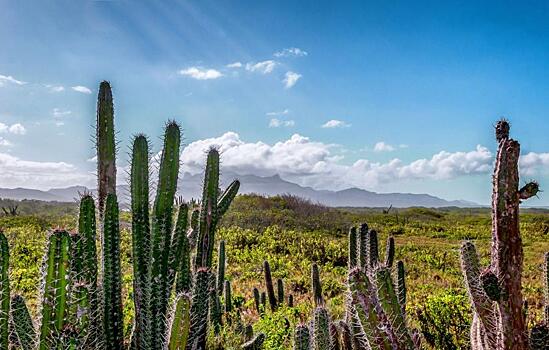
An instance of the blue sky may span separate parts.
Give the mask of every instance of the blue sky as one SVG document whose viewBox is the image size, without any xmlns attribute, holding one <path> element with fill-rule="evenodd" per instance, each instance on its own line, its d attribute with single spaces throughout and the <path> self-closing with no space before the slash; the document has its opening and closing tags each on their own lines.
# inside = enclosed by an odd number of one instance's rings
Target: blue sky
<svg viewBox="0 0 549 350">
<path fill-rule="evenodd" d="M 214 144 L 222 148 L 225 168 L 236 173 L 280 174 L 283 178 L 313 187 L 339 189 L 354 186 L 382 192 L 426 192 L 446 198 L 489 202 L 491 168 L 495 145 L 491 126 L 501 115 L 511 119 L 513 136 L 521 141 L 523 179 L 537 178 L 543 187 L 549 180 L 549 102 L 549 5 L 545 2 L 387 2 L 253 1 L 0 1 L 0 173 L 0 187 L 51 188 L 77 184 L 93 185 L 93 148 L 90 140 L 95 116 L 95 99 L 99 82 L 106 78 L 114 89 L 121 167 L 127 166 L 127 148 L 131 135 L 141 131 L 151 136 L 158 148 L 163 122 L 172 117 L 182 123 L 188 148 L 182 154 L 184 171 L 199 172 L 205 147 Z M 544 195 L 528 204 L 549 205 Z"/>
</svg>

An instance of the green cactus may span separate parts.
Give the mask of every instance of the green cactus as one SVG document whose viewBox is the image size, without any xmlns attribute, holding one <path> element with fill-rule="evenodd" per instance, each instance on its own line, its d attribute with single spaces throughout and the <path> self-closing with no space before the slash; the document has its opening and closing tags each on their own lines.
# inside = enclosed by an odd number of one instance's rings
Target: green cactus
<svg viewBox="0 0 549 350">
<path fill-rule="evenodd" d="M 280 279 L 277 279 L 277 302 L 280 306 L 281 305 L 283 304 L 285 299 L 284 286 L 283 280 L 279 278 Z"/>
<path fill-rule="evenodd" d="M 180 203 L 178 211 L 175 229 L 172 235 L 172 247 L 170 251 L 168 278 L 168 289 L 170 289 L 174 282 L 174 279 L 177 278 L 176 287 L 176 293 L 189 292 L 191 283 L 190 258 L 190 249 L 187 236 L 188 218 L 188 205 L 185 203 Z"/>
<path fill-rule="evenodd" d="M 327 310 L 324 306 L 320 306 L 315 308 L 313 315 L 312 336 L 312 350 L 329 350 L 331 342 L 330 337 L 330 328 L 329 330 L 330 320 L 329 315 Z"/>
<path fill-rule="evenodd" d="M 191 320 L 189 340 L 186 348 L 187 350 L 200 349 L 206 349 L 206 341 L 208 318 L 209 302 L 210 298 L 211 272 L 206 268 L 199 268 L 195 273 L 195 280 L 192 294 L 190 314 L 191 314 Z"/>
<path fill-rule="evenodd" d="M 373 230 L 370 230 L 368 234 L 368 255 L 370 263 L 370 267 L 373 268 L 377 266 L 379 262 L 379 247 L 378 236 L 377 231 Z"/>
<path fill-rule="evenodd" d="M 10 298 L 9 262 L 9 249 L 7 240 L 3 232 L 0 231 L 0 346 L 4 349 L 8 349 L 9 333 Z"/>
<path fill-rule="evenodd" d="M 122 349 L 124 341 L 123 338 L 123 320 L 122 297 L 122 282 L 120 254 L 120 243 L 119 212 L 116 194 L 111 193 L 107 194 L 103 224 L 103 275 L 103 330 L 107 349 Z"/>
<path fill-rule="evenodd" d="M 321 286 L 319 270 L 317 264 L 313 263 L 311 270 L 312 289 L 314 302 L 316 306 L 320 306 L 324 305 L 324 302 L 322 294 L 322 286 Z"/>
<path fill-rule="evenodd" d="M 226 241 L 222 240 L 219 243 L 218 253 L 217 280 L 217 291 L 219 295 L 222 295 L 224 286 L 225 278 L 226 255 L 225 250 L 225 242 Z"/>
<path fill-rule="evenodd" d="M 48 247 L 44 262 L 44 283 L 43 281 L 41 320 L 39 343 L 39 349 L 44 350 L 54 348 L 60 344 L 61 332 L 64 328 L 67 315 L 66 315 L 68 304 L 68 294 L 70 285 L 69 266 L 69 258 L 71 246 L 71 238 L 68 232 L 63 230 L 57 230 L 50 233 L 48 240 Z"/>
<path fill-rule="evenodd" d="M 394 238 L 390 235 L 387 240 L 386 247 L 385 262 L 385 266 L 392 269 L 393 265 L 395 252 L 395 245 Z"/>
<path fill-rule="evenodd" d="M 294 342 L 293 349 L 296 350 L 309 350 L 310 348 L 310 333 L 309 329 L 306 325 L 302 324 L 301 324 L 296 327 L 294 335 Z"/>
<path fill-rule="evenodd" d="M 345 321 L 341 320 L 340 319 L 337 323 L 337 327 L 339 328 L 341 343 L 341 350 L 353 350 L 353 336 L 351 330 L 349 326 Z"/>
<path fill-rule="evenodd" d="M 257 312 L 260 313 L 261 311 L 260 307 L 261 303 L 261 299 L 259 290 L 258 289 L 254 287 L 253 290 L 254 304 Z"/>
<path fill-rule="evenodd" d="M 340 350 L 340 333 L 338 328 L 335 322 L 330 322 L 330 328 L 329 326 L 330 334 L 330 350 Z"/>
<path fill-rule="evenodd" d="M 169 333 L 167 337 L 168 341 L 168 350 L 182 350 L 186 348 L 189 337 L 189 333 L 191 320 L 190 315 L 190 309 L 191 301 L 189 296 L 185 294 L 178 294 L 175 300 L 169 324 Z"/>
<path fill-rule="evenodd" d="M 230 313 L 233 311 L 232 298 L 232 294 L 230 281 L 226 280 L 228 281 L 225 281 L 225 290 L 224 288 L 225 294 L 224 298 L 225 304 L 225 311 L 226 313 Z"/>
<path fill-rule="evenodd" d="M 357 260 L 357 232 L 356 227 L 351 227 L 349 231 L 348 244 L 348 265 L 349 269 L 351 269 L 357 266 L 358 261 Z"/>
<path fill-rule="evenodd" d="M 397 279 L 396 284 L 398 299 L 402 309 L 404 310 L 406 305 L 407 289 L 406 291 L 405 273 L 404 264 L 400 259 L 397 263 Z"/>
<path fill-rule="evenodd" d="M 358 231 L 358 237 L 356 238 L 356 242 L 358 253 L 358 265 L 362 268 L 367 270 L 369 265 L 368 254 L 368 226 L 366 223 L 362 223 Z"/>
<path fill-rule="evenodd" d="M 36 348 L 36 331 L 30 314 L 24 299 L 21 295 L 15 295 L 11 300 L 11 318 L 17 343 L 20 345 L 23 350 L 31 350 Z"/>
<path fill-rule="evenodd" d="M 99 210 L 102 216 L 107 194 L 112 193 L 116 193 L 116 148 L 114 124 L 114 112 L 112 92 L 109 82 L 105 81 L 100 83 L 97 104 L 97 114 L 96 137 L 97 159 L 98 191 Z"/>
<path fill-rule="evenodd" d="M 265 279 L 265 283 L 268 297 L 271 310 L 273 312 L 277 310 L 277 301 L 275 293 L 272 279 L 270 266 L 268 262 L 268 261 L 265 260 L 263 264 L 264 273 Z"/>
</svg>

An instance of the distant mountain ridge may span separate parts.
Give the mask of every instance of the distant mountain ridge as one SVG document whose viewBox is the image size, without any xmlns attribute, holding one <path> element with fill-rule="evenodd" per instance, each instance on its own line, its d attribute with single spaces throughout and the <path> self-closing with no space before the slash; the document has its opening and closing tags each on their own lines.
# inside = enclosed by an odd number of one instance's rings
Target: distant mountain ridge
<svg viewBox="0 0 549 350">
<path fill-rule="evenodd" d="M 267 177 L 262 177 L 254 175 L 240 175 L 225 173 L 220 180 L 225 185 L 236 178 L 241 180 L 241 188 L 239 193 L 244 194 L 256 193 L 260 195 L 271 196 L 283 194 L 290 194 L 302 197 L 331 207 L 387 207 L 391 205 L 395 207 L 410 207 L 414 206 L 431 207 L 447 207 L 451 206 L 462 207 L 471 207 L 480 206 L 476 203 L 462 200 L 450 201 L 427 194 L 399 193 L 378 193 L 356 188 L 351 188 L 339 191 L 323 190 L 316 190 L 310 187 L 306 187 L 284 180 L 278 175 Z M 79 193 L 90 192 L 95 192 L 83 186 L 73 186 L 65 188 L 55 188 L 45 191 L 22 188 L 9 189 L 0 187 L 0 198 L 5 198 L 21 200 L 26 199 L 31 199 L 47 201 L 72 202 L 79 198 Z M 202 175 L 192 175 L 184 172 L 179 181 L 178 193 L 186 199 L 195 198 L 200 198 L 202 186 Z M 127 185 L 119 185 L 118 189 L 120 201 L 124 203 L 129 202 Z"/>
</svg>

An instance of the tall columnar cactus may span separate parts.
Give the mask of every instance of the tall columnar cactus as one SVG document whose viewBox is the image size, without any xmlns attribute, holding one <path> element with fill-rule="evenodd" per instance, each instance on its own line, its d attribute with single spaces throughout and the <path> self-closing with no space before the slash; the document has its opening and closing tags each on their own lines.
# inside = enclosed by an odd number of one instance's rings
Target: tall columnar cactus
<svg viewBox="0 0 549 350">
<path fill-rule="evenodd" d="M 268 261 L 264 261 L 263 265 L 265 281 L 265 284 L 270 307 L 273 312 L 277 310 L 277 301 L 274 289 L 270 265 Z"/>
<path fill-rule="evenodd" d="M 103 214 L 104 205 L 107 194 L 112 193 L 116 193 L 116 148 L 114 124 L 114 112 L 112 91 L 109 82 L 104 81 L 100 84 L 97 103 L 97 116 L 96 133 L 97 159 L 98 191 L 99 212 Z"/>
<path fill-rule="evenodd" d="M 225 242 L 226 241 L 222 240 L 219 242 L 218 255 L 217 278 L 217 291 L 219 295 L 223 295 L 223 291 L 225 279 L 226 256 L 225 249 Z"/>
<path fill-rule="evenodd" d="M 349 269 L 356 267 L 358 263 L 357 258 L 357 231 L 356 227 L 351 227 L 349 231 L 348 238 L 348 265 Z"/>
<path fill-rule="evenodd" d="M 278 300 L 277 301 L 279 305 L 283 304 L 285 299 L 284 287 L 284 283 L 282 279 L 278 278 L 280 279 L 277 279 L 277 296 Z"/>
<path fill-rule="evenodd" d="M 3 232 L 0 232 L 0 346 L 4 349 L 8 349 L 9 333 L 10 298 L 9 264 L 9 249 L 7 240 Z"/>
<path fill-rule="evenodd" d="M 356 238 L 356 242 L 358 253 L 359 258 L 358 259 L 358 265 L 362 268 L 367 269 L 369 265 L 368 256 L 368 226 L 366 223 L 362 223 L 358 232 L 358 237 Z"/>
<path fill-rule="evenodd" d="M 181 138 L 179 124 L 170 121 L 165 128 L 164 145 L 160 159 L 159 177 L 153 211 L 151 241 L 151 251 L 152 257 L 150 263 L 151 293 L 149 304 L 151 321 L 151 334 L 165 334 L 165 318 L 168 305 L 168 299 L 171 288 L 168 284 L 169 262 L 173 221 L 173 209 L 179 169 L 179 159 Z"/>
<path fill-rule="evenodd" d="M 23 297 L 19 295 L 14 295 L 11 301 L 11 317 L 17 344 L 24 350 L 33 350 L 36 346 L 36 331 L 29 311 Z"/>
<path fill-rule="evenodd" d="M 199 268 L 195 273 L 195 278 L 190 311 L 191 317 L 190 334 L 186 349 L 191 350 L 195 349 L 200 350 L 206 350 L 206 341 L 208 320 L 209 302 L 210 298 L 211 272 L 206 268 Z"/>
<path fill-rule="evenodd" d="M 520 151 L 520 144 L 509 137 L 509 122 L 502 120 L 497 123 L 495 132 L 498 148 L 493 178 L 492 209 L 492 233 L 491 260 L 488 268 L 481 270 L 474 245 L 470 242 L 465 242 L 461 249 L 461 257 L 462 269 L 474 312 L 471 334 L 471 342 L 474 349 L 528 349 L 530 345 L 523 306 L 522 286 L 523 250 L 519 227 L 519 205 L 521 201 L 536 195 L 539 190 L 537 183 L 531 182 L 519 189 L 519 180 L 518 163 Z"/>
<path fill-rule="evenodd" d="M 190 313 L 190 305 L 191 301 L 189 296 L 185 294 L 179 294 L 175 300 L 169 323 L 169 333 L 167 339 L 168 343 L 167 350 L 185 350 L 189 338 L 190 322 L 191 324 Z"/>
<path fill-rule="evenodd" d="M 71 238 L 68 232 L 63 230 L 57 230 L 50 233 L 48 240 L 47 252 L 44 258 L 43 270 L 44 276 L 42 290 L 42 299 L 41 322 L 39 340 L 39 350 L 48 350 L 60 345 L 61 333 L 65 326 L 65 322 L 67 318 L 68 294 L 70 285 L 69 280 L 69 258 L 71 246 Z"/>
<path fill-rule="evenodd" d="M 316 306 L 323 306 L 324 302 L 322 294 L 322 288 L 320 280 L 320 275 L 318 267 L 318 265 L 314 263 L 312 266 L 311 271 L 311 276 L 312 286 L 313 296 L 314 302 Z"/>
<path fill-rule="evenodd" d="M 119 209 L 116 194 L 108 193 L 106 200 L 103 225 L 103 272 L 102 276 L 103 296 L 103 331 L 106 349 L 122 349 L 124 344 L 123 331 L 122 283 L 120 242 L 119 215 Z"/>
<path fill-rule="evenodd" d="M 313 315 L 313 319 L 312 350 L 329 350 L 331 342 L 330 331 L 330 320 L 329 315 L 327 309 L 323 306 L 319 306 L 315 308 Z"/>
</svg>

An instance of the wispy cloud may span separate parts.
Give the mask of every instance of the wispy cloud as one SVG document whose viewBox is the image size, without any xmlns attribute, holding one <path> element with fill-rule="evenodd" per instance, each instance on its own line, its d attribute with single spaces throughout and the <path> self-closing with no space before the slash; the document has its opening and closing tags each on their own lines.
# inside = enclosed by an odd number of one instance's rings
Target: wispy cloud
<svg viewBox="0 0 549 350">
<path fill-rule="evenodd" d="M 179 74 L 190 77 L 190 78 L 198 80 L 209 80 L 221 78 L 224 75 L 220 71 L 213 69 L 208 69 L 200 67 L 195 67 L 193 66 L 179 71 Z"/>
<path fill-rule="evenodd" d="M 71 89 L 77 92 L 88 94 L 90 94 L 92 93 L 91 89 L 90 89 L 87 87 L 79 85 L 71 87 Z"/>
<path fill-rule="evenodd" d="M 240 68 L 244 65 L 240 62 L 232 62 L 234 63 L 227 64 L 226 67 L 229 68 Z"/>
<path fill-rule="evenodd" d="M 267 60 L 265 61 L 254 63 L 250 62 L 245 64 L 245 69 L 251 72 L 258 72 L 263 74 L 267 74 L 272 72 L 277 65 L 279 63 L 273 60 Z"/>
<path fill-rule="evenodd" d="M 282 50 L 274 53 L 275 58 L 276 57 L 290 57 L 292 56 L 297 57 L 301 57 L 306 56 L 309 54 L 307 52 L 299 48 L 295 47 L 290 47 L 292 48 L 285 48 Z"/>
<path fill-rule="evenodd" d="M 0 86 L 4 86 L 7 83 L 9 83 L 17 85 L 23 85 L 27 84 L 27 82 L 15 79 L 13 76 L 9 76 L 3 75 L 0 74 Z"/>
<path fill-rule="evenodd" d="M 323 128 L 340 128 L 349 127 L 352 125 L 340 120 L 331 119 L 322 125 L 320 126 Z"/>
<path fill-rule="evenodd" d="M 281 111 L 279 111 L 267 112 L 266 115 L 269 116 L 273 116 L 286 115 L 290 113 L 289 109 L 285 109 Z"/>
<path fill-rule="evenodd" d="M 302 76 L 302 75 L 291 71 L 287 71 L 289 72 L 286 72 L 285 77 L 283 80 L 286 89 L 293 87 Z"/>
<path fill-rule="evenodd" d="M 58 127 L 65 125 L 65 119 L 72 114 L 72 111 L 59 108 L 53 108 L 52 113 L 54 120 L 55 125 Z"/>
<path fill-rule="evenodd" d="M 49 89 L 50 92 L 61 92 L 65 90 L 64 86 L 59 86 L 48 84 L 47 84 L 43 86 Z"/>
<path fill-rule="evenodd" d="M 293 120 L 281 120 L 277 118 L 272 118 L 269 123 L 269 127 L 272 128 L 287 127 L 291 127 L 295 126 L 295 121 Z"/>
</svg>

